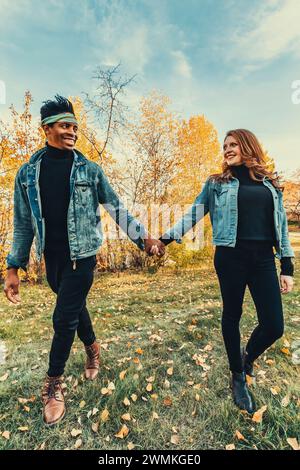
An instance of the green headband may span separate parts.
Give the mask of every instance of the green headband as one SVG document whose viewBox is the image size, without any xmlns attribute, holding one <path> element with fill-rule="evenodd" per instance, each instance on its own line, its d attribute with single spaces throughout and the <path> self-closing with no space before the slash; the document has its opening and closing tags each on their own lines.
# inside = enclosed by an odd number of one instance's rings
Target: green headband
<svg viewBox="0 0 300 470">
<path fill-rule="evenodd" d="M 69 123 L 73 123 L 78 125 L 78 123 L 74 114 L 67 112 L 66 113 L 62 113 L 44 118 L 41 122 L 41 125 L 51 124 L 56 122 L 63 121 Z"/>
</svg>

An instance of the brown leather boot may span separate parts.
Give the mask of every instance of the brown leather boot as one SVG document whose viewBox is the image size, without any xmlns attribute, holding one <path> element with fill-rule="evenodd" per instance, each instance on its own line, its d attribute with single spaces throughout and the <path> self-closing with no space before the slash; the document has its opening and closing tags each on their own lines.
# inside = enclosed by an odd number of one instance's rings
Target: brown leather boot
<svg viewBox="0 0 300 470">
<path fill-rule="evenodd" d="M 93 380 L 97 377 L 99 370 L 99 362 L 100 348 L 99 344 L 95 341 L 92 345 L 89 346 L 85 346 L 86 354 L 87 352 L 87 357 L 85 367 L 85 378 L 89 380 Z"/>
<path fill-rule="evenodd" d="M 50 377 L 47 374 L 42 391 L 42 399 L 44 407 L 43 412 L 43 417 L 45 424 L 50 426 L 57 423 L 64 417 L 65 413 L 65 408 L 64 397 L 62 387 L 62 376 Z"/>
</svg>

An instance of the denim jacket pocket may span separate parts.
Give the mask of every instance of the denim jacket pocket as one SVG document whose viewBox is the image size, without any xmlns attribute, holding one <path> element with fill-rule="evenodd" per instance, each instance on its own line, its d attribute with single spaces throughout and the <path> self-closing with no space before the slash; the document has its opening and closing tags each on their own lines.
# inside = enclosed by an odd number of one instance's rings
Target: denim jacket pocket
<svg viewBox="0 0 300 470">
<path fill-rule="evenodd" d="M 214 189 L 214 196 L 215 206 L 218 207 L 222 207 L 226 205 L 227 199 L 228 189 L 230 188 L 224 187 L 220 187 L 222 188 L 216 187 Z"/>
<path fill-rule="evenodd" d="M 90 181 L 86 180 L 82 180 L 80 181 L 75 181 L 75 202 L 77 202 L 83 206 L 85 206 L 92 202 L 92 195 L 93 183 Z"/>
</svg>

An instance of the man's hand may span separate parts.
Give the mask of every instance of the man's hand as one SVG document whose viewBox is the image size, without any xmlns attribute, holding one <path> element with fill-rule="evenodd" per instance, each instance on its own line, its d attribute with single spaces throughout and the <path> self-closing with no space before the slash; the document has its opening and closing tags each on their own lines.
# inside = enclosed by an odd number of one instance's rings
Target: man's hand
<svg viewBox="0 0 300 470">
<path fill-rule="evenodd" d="M 280 275 L 280 277 L 281 293 L 285 294 L 286 293 L 291 292 L 293 288 L 294 281 L 292 276 L 284 275 Z"/>
<path fill-rule="evenodd" d="M 144 239 L 145 249 L 146 252 L 149 256 L 156 255 L 160 257 L 162 257 L 165 253 L 165 247 L 163 243 L 159 240 L 154 239 L 149 237 Z"/>
<path fill-rule="evenodd" d="M 16 268 L 11 268 L 7 270 L 7 274 L 4 286 L 4 292 L 6 296 L 9 301 L 15 304 L 17 304 L 21 302 L 21 300 L 19 296 L 19 289 L 20 281 L 18 275 L 18 269 Z"/>
</svg>

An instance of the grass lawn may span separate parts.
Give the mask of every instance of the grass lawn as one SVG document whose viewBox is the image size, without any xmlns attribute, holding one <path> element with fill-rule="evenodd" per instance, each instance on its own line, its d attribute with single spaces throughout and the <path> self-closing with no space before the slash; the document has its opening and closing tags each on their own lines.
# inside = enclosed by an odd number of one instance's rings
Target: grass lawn
<svg viewBox="0 0 300 470">
<path fill-rule="evenodd" d="M 144 273 L 98 274 L 88 297 L 88 305 L 98 337 L 102 345 L 102 364 L 100 376 L 95 382 L 83 381 L 83 365 L 85 358 L 82 344 L 76 339 L 65 372 L 65 384 L 67 413 L 63 421 L 53 428 L 45 427 L 42 420 L 40 391 L 46 370 L 52 332 L 51 319 L 55 296 L 47 285 L 21 286 L 22 305 L 11 306 L 2 295 L 0 302 L 0 338 L 5 342 L 8 352 L 6 361 L 0 368 L 0 449 L 126 449 L 130 448 L 141 449 L 224 449 L 229 445 L 234 445 L 236 449 L 292 449 L 288 439 L 299 438 L 299 367 L 292 362 L 293 343 L 299 338 L 300 312 L 299 273 L 296 268 L 294 292 L 283 297 L 286 324 L 285 335 L 256 362 L 257 383 L 251 385 L 258 407 L 267 407 L 258 423 L 236 408 L 231 399 L 228 367 L 220 329 L 221 299 L 212 259 L 204 267 L 186 271 L 160 271 L 155 274 Z M 241 328 L 244 344 L 256 323 L 256 316 L 252 300 L 247 289 Z M 297 265 L 300 257 L 297 250 Z"/>
</svg>

